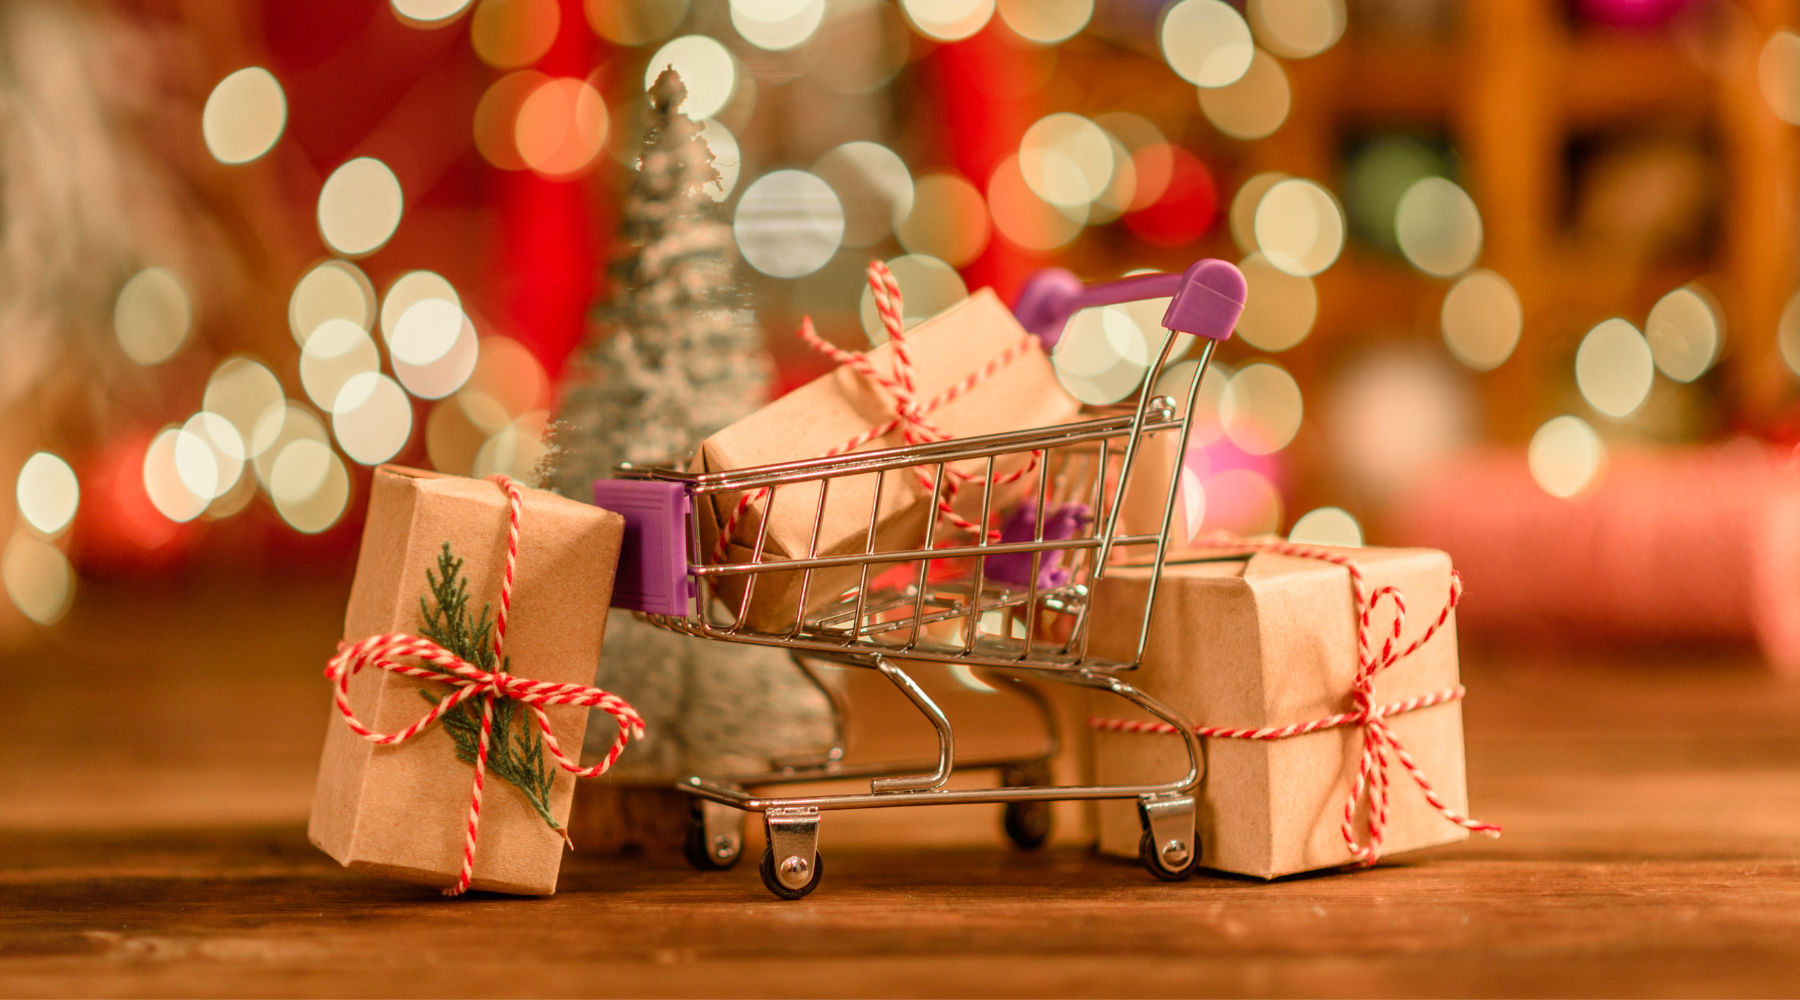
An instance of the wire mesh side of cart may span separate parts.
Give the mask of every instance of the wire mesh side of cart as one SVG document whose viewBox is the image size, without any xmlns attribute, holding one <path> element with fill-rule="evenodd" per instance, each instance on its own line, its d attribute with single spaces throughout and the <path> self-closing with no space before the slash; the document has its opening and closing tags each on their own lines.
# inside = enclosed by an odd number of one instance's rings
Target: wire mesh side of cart
<svg viewBox="0 0 1800 1000">
<path fill-rule="evenodd" d="M 875 655 L 1053 672 L 1115 672 L 1134 668 L 1142 657 L 1180 483 L 1180 463 L 1213 341 L 1200 339 L 1200 357 L 1175 395 L 1155 396 L 1176 338 L 1169 334 L 1147 372 L 1135 406 L 1071 424 L 716 473 L 634 469 L 625 475 L 682 484 L 692 501 L 687 516 L 688 572 L 700 583 L 689 614 L 647 614 L 663 628 L 712 639 L 781 646 L 828 658 Z M 1095 583 L 1123 562 L 1151 568 L 1142 605 L 1107 610 L 1137 617 L 1136 645 L 1103 658 L 1089 652 Z M 844 501 L 833 497 L 867 497 L 862 538 L 834 552 L 821 552 L 821 530 L 829 513 L 841 516 Z M 951 518 L 932 501 L 921 532 L 899 546 L 883 545 L 882 514 L 935 497 L 959 515 Z M 768 537 L 777 512 L 811 520 L 805 551 L 779 552 Z M 748 495 L 755 529 L 721 547 L 716 540 L 718 514 L 736 508 Z M 770 621 L 769 606 L 785 609 L 779 620 Z"/>
</svg>

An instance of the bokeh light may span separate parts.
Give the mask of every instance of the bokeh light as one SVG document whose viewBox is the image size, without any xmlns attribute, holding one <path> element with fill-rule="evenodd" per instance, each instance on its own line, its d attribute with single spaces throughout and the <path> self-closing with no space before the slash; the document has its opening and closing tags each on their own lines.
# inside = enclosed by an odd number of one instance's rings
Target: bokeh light
<svg viewBox="0 0 1800 1000">
<path fill-rule="evenodd" d="M 1052 362 L 1058 377 L 1071 394 L 1085 403 L 1096 405 L 1115 403 L 1131 395 L 1141 383 L 1151 360 L 1146 334 L 1122 305 L 1079 310 L 1070 318 L 1052 353 Z M 1161 348 L 1159 336 L 1155 346 Z"/>
<path fill-rule="evenodd" d="M 1277 131 L 1286 119 L 1290 109 L 1291 91 L 1286 75 L 1277 59 L 1258 48 L 1247 71 L 1234 82 L 1218 88 L 1199 88 L 1199 103 L 1208 121 L 1222 133 L 1239 140 L 1251 140 L 1263 138 Z"/>
<path fill-rule="evenodd" d="M 210 451 L 203 442 L 193 441 L 182 444 L 184 433 L 179 427 L 169 426 L 157 434 L 146 451 L 143 464 L 143 482 L 149 500 L 163 516 L 177 523 L 191 521 L 203 512 L 212 498 L 209 489 L 205 496 L 188 486 L 188 480 L 193 479 L 206 487 L 209 477 L 216 486 L 217 472 L 216 467 L 207 475 L 206 463 L 210 461 Z"/>
<path fill-rule="evenodd" d="M 547 80 L 533 90 L 519 108 L 514 127 L 514 138 L 521 160 L 535 172 L 554 177 L 570 176 L 588 167 L 603 148 L 608 130 L 608 114 L 602 98 L 591 84 L 575 77 Z"/>
<path fill-rule="evenodd" d="M 1220 419 L 1226 435 L 1239 449 L 1250 454 L 1269 454 L 1286 447 L 1300 428 L 1303 416 L 1303 400 L 1298 384 L 1288 372 L 1273 364 L 1256 362 L 1241 369 L 1227 383 L 1220 402 Z"/>
<path fill-rule="evenodd" d="M 79 505 L 80 489 L 76 474 L 63 458 L 48 452 L 36 452 L 24 463 L 17 477 L 15 493 L 18 512 L 31 527 L 44 535 L 53 537 L 61 533 L 73 519 Z"/>
<path fill-rule="evenodd" d="M 585 13 L 591 28 L 602 37 L 622 46 L 637 46 L 666 37 L 677 29 L 686 18 L 689 8 L 689 0 L 585 0 Z"/>
<path fill-rule="evenodd" d="M 1528 462 L 1533 480 L 1550 495 L 1565 498 L 1575 496 L 1593 484 L 1604 469 L 1606 454 L 1604 446 L 1592 427 L 1578 417 L 1567 415 L 1550 419 L 1535 432 L 1528 448 Z"/>
<path fill-rule="evenodd" d="M 152 267 L 139 272 L 124 284 L 115 301 L 113 316 L 114 333 L 125 354 L 140 365 L 153 365 L 171 358 L 184 344 L 192 326 L 193 311 L 189 294 L 184 283 L 177 274 L 168 268 Z"/>
<path fill-rule="evenodd" d="M 1134 234 L 1147 242 L 1166 247 L 1182 246 L 1195 240 L 1211 228 L 1217 213 L 1217 194 L 1211 174 L 1196 155 L 1180 147 L 1164 145 L 1137 150 L 1133 159 L 1139 184 L 1161 192 L 1148 205 L 1142 197 L 1134 198 L 1132 211 L 1124 216 L 1125 225 Z"/>
<path fill-rule="evenodd" d="M 1236 328 L 1237 333 L 1250 345 L 1263 351 L 1277 352 L 1289 349 L 1304 340 L 1311 331 L 1318 313 L 1318 297 L 1312 280 L 1305 276 L 1293 274 L 1276 267 L 1261 253 L 1253 253 L 1241 262 L 1239 267 L 1247 282 L 1247 298 Z"/>
<path fill-rule="evenodd" d="M 1278 531 L 1283 515 L 1283 507 L 1279 491 L 1269 479 L 1255 470 L 1233 467 L 1203 480 L 1204 498 L 1203 527 L 1209 531 L 1221 531 L 1245 537 L 1271 534 Z"/>
<path fill-rule="evenodd" d="M 230 492 L 239 482 L 248 456 L 245 441 L 231 422 L 217 414 L 203 410 L 188 419 L 176 440 L 176 461 L 178 473 L 192 492 L 210 502 Z"/>
<path fill-rule="evenodd" d="M 1111 139 L 1103 129 L 1085 117 L 1070 113 L 1056 113 L 1041 118 L 1026 131 L 1020 144 L 1019 167 L 1026 183 L 1038 197 L 1058 207 L 1082 209 L 1106 192 L 1112 181 L 1115 161 Z"/>
<path fill-rule="evenodd" d="M 543 56 L 554 42 L 560 26 L 561 16 L 558 0 L 481 0 L 470 23 L 470 43 L 479 58 L 498 69 L 510 69 L 529 65 Z"/>
<path fill-rule="evenodd" d="M 1475 438 L 1477 423 L 1471 389 L 1464 376 L 1434 352 L 1408 346 L 1394 345 L 1368 351 L 1348 364 L 1330 387 L 1323 424 L 1329 433 L 1332 452 L 1349 479 L 1369 497 L 1390 497 L 1401 493 L 1468 447 Z"/>
<path fill-rule="evenodd" d="M 203 397 L 203 411 L 223 419 L 233 428 L 242 444 L 245 457 L 254 458 L 258 453 L 256 431 L 264 417 L 277 412 L 286 405 L 280 383 L 269 369 L 258 361 L 243 357 L 235 357 L 222 362 L 210 376 Z M 261 442 L 265 448 L 268 442 Z"/>
<path fill-rule="evenodd" d="M 1473 270 L 1461 277 L 1447 294 L 1440 313 L 1442 335 L 1451 353 L 1467 367 L 1482 371 L 1494 369 L 1507 360 L 1518 343 L 1523 323 L 1522 305 L 1516 292 L 1503 276 L 1489 270 Z"/>
<path fill-rule="evenodd" d="M 1758 81 L 1764 98 L 1775 115 L 1790 124 L 1800 124 L 1800 36 L 1789 30 L 1780 30 L 1772 34 L 1762 48 L 1758 63 Z"/>
<path fill-rule="evenodd" d="M 545 408 L 549 397 L 549 383 L 541 365 L 527 348 L 507 337 L 489 337 L 482 340 L 479 360 L 467 384 L 457 395 L 456 400 L 471 422 L 489 435 L 498 433 L 524 414 Z"/>
<path fill-rule="evenodd" d="M 1046 202 L 1031 189 L 1020 168 L 1020 156 L 1008 156 L 995 170 L 988 181 L 987 202 L 995 229 L 1010 242 L 1025 249 L 1037 251 L 1051 250 L 1066 245 L 1082 231 L 1087 213 L 1084 207 L 1072 211 Z"/>
<path fill-rule="evenodd" d="M 914 200 L 912 210 L 896 229 L 898 240 L 908 253 L 932 256 L 959 267 L 975 259 L 986 246 L 990 235 L 988 214 L 982 194 L 965 179 L 955 174 L 938 173 L 919 178 L 914 185 Z"/>
<path fill-rule="evenodd" d="M 261 67 L 248 67 L 228 75 L 216 85 L 206 101 L 202 116 L 202 136 L 209 152 L 223 164 L 240 164 L 257 159 L 273 148 L 284 130 L 287 118 L 287 102 L 281 85 L 269 71 Z"/>
<path fill-rule="evenodd" d="M 477 451 L 473 460 L 470 474 L 476 477 L 503 474 L 523 479 L 531 477 L 546 452 L 543 439 L 549 420 L 548 411 L 538 410 L 522 415 L 488 438 Z"/>
<path fill-rule="evenodd" d="M 467 8 L 473 0 L 391 0 L 394 11 L 408 22 L 427 27 L 435 27 L 446 23 Z"/>
<path fill-rule="evenodd" d="M 472 135 L 477 149 L 489 163 L 503 170 L 524 170 L 529 166 L 519 149 L 518 122 L 524 106 L 540 88 L 550 81 L 549 77 L 535 70 L 522 70 L 502 77 L 489 86 L 477 104 L 472 119 Z"/>
<path fill-rule="evenodd" d="M 1455 183 L 1440 177 L 1427 177 L 1414 182 L 1400 200 L 1395 218 L 1396 237 L 1401 251 L 1414 266 L 1433 275 L 1450 278 L 1474 265 L 1482 247 L 1483 229 L 1479 212 L 1470 196 Z"/>
<path fill-rule="evenodd" d="M 1336 261 L 1344 244 L 1344 226 L 1342 214 L 1335 200 L 1325 188 L 1309 180 L 1294 178 L 1275 183 L 1262 197 L 1255 213 L 1254 230 L 1258 247 L 1272 265 L 1291 274 L 1309 276 L 1322 272 Z"/>
<path fill-rule="evenodd" d="M 900 0 L 901 8 L 921 34 L 939 41 L 958 41 L 973 35 L 983 28 L 995 12 L 995 0 Z"/>
<path fill-rule="evenodd" d="M 1222 87 L 1237 81 L 1251 66 L 1254 48 L 1250 28 L 1236 10 L 1221 0 L 1182 0 L 1163 13 L 1159 34 L 1161 50 L 1170 67 L 1186 81 L 1202 87 Z"/>
<path fill-rule="evenodd" d="M 688 93 L 679 110 L 689 118 L 700 119 L 714 116 L 730 102 L 737 88 L 738 73 L 735 59 L 720 42 L 702 35 L 685 35 L 672 40 L 660 48 L 647 64 L 644 85 L 647 92 L 662 72 L 672 66 L 679 75 Z"/>
<path fill-rule="evenodd" d="M 379 353 L 373 341 L 360 326 L 343 319 L 334 319 L 321 324 L 308 339 L 299 359 L 301 383 L 309 399 L 316 405 L 329 412 L 333 410 L 346 383 L 359 374 L 377 371 L 380 366 Z"/>
<path fill-rule="evenodd" d="M 1345 0 L 1249 0 L 1247 7 L 1248 21 L 1257 39 L 1272 52 L 1286 58 L 1307 58 L 1329 49 L 1342 35 L 1348 22 Z"/>
<path fill-rule="evenodd" d="M 327 321 L 341 318 L 367 330 L 373 327 L 376 316 L 376 299 L 373 285 L 360 269 L 347 261 L 327 260 L 310 269 L 296 285 L 289 304 L 290 330 L 297 344 L 304 346 L 314 330 Z"/>
<path fill-rule="evenodd" d="M 1093 15 L 1095 0 L 999 0 L 998 13 L 1005 24 L 1022 38 L 1045 45 L 1057 44 L 1081 32 Z"/>
<path fill-rule="evenodd" d="M 1689 285 L 1670 292 L 1656 303 L 1646 319 L 1645 334 L 1657 368 L 1677 382 L 1690 382 L 1706 372 L 1718 355 L 1723 339 L 1723 314 L 1717 303 L 1705 289 L 1697 285 Z"/>
<path fill-rule="evenodd" d="M 442 358 L 456 345 L 464 323 L 464 316 L 457 304 L 447 299 L 434 297 L 419 300 L 408 307 L 395 324 L 388 339 L 391 357 L 394 363 L 417 367 L 428 366 Z"/>
<path fill-rule="evenodd" d="M 944 261 L 927 255 L 908 254 L 886 262 L 901 290 L 902 298 L 903 326 L 908 328 L 945 310 L 969 297 L 967 288 L 957 271 Z M 865 285 L 859 301 L 859 315 L 864 330 L 873 345 L 884 344 L 887 338 L 875 305 L 872 292 Z"/>
<path fill-rule="evenodd" d="M 708 185 L 704 190 L 715 201 L 723 201 L 735 187 L 740 175 L 742 163 L 740 148 L 735 136 L 722 124 L 715 119 L 708 118 L 702 121 L 701 137 L 714 156 L 713 165 L 720 178 L 716 183 Z"/>
<path fill-rule="evenodd" d="M 427 270 L 416 270 L 404 273 L 392 282 L 382 299 L 379 317 L 383 337 L 392 349 L 398 325 L 403 316 L 415 305 L 429 299 L 441 300 L 456 308 L 460 317 L 461 299 L 453 285 L 437 273 Z"/>
<path fill-rule="evenodd" d="M 1255 216 L 1262 199 L 1273 186 L 1290 178 L 1287 174 L 1271 171 L 1254 175 L 1242 183 L 1233 197 L 1229 211 L 1229 225 L 1232 238 L 1242 252 L 1247 254 L 1259 250 L 1255 235 Z"/>
<path fill-rule="evenodd" d="M 1578 389 L 1585 400 L 1599 412 L 1617 418 L 1628 416 L 1644 402 L 1652 386 L 1655 371 L 1652 351 L 1645 339 L 1633 325 L 1623 319 L 1613 318 L 1596 325 L 1582 340 L 1575 357 L 1575 370 Z"/>
<path fill-rule="evenodd" d="M 374 252 L 387 242 L 399 226 L 403 211 L 403 198 L 399 180 L 386 164 L 372 157 L 359 157 L 342 165 L 328 178 L 319 195 L 317 217 L 322 237 L 333 250 L 347 256 L 362 256 Z"/>
<path fill-rule="evenodd" d="M 290 401 L 280 408 L 271 410 L 260 419 L 252 437 L 251 450 L 254 457 L 251 464 L 260 487 L 274 499 L 271 484 L 271 479 L 275 463 L 284 450 L 295 441 L 310 440 L 328 448 L 329 438 L 324 425 L 311 411 Z"/>
<path fill-rule="evenodd" d="M 269 484 L 270 499 L 284 521 L 300 532 L 314 534 L 328 529 L 341 517 L 348 503 L 350 484 L 348 473 L 343 461 L 323 442 L 310 438 L 303 438 L 284 445 L 273 464 Z"/>
<path fill-rule="evenodd" d="M 1355 548 L 1363 545 L 1363 536 L 1361 526 L 1349 512 L 1337 507 L 1322 507 L 1308 512 L 1296 520 L 1289 533 L 1289 541 L 1297 543 Z"/>
<path fill-rule="evenodd" d="M 67 559 L 57 546 L 23 533 L 13 535 L 0 558 L 0 580 L 13 604 L 23 614 L 42 625 L 52 625 L 62 618 L 72 602 L 75 577 Z"/>
<path fill-rule="evenodd" d="M 1389 251 L 1399 252 L 1395 223 L 1401 200 L 1414 184 L 1423 178 L 1449 176 L 1453 165 L 1451 156 L 1440 145 L 1415 136 L 1390 134 L 1381 136 L 1361 146 L 1349 158 L 1344 170 L 1342 190 L 1350 223 L 1360 236 Z"/>
<path fill-rule="evenodd" d="M 798 47 L 810 38 L 823 20 L 826 6 L 825 0 L 730 0 L 729 8 L 731 21 L 740 36 L 756 47 L 771 51 L 784 51 Z"/>
<path fill-rule="evenodd" d="M 1235 372 L 1228 366 L 1213 360 L 1202 377 L 1195 413 L 1190 425 L 1190 449 L 1205 446 L 1223 437 L 1224 432 L 1219 413 L 1220 403 L 1226 386 Z M 1195 359 L 1175 363 L 1166 368 L 1152 391 L 1154 395 L 1168 395 L 1178 401 L 1178 411 L 1184 410 L 1194 368 L 1199 364 Z M 1192 518 L 1189 523 L 1198 524 L 1198 518 Z"/>
<path fill-rule="evenodd" d="M 455 339 L 442 355 L 420 365 L 409 364 L 396 355 L 391 356 L 394 374 L 407 391 L 421 399 L 439 399 L 458 391 L 470 378 L 478 362 L 480 350 L 477 332 L 468 316 L 463 314 Z M 430 324 L 420 333 L 434 339 L 441 330 L 435 325 L 442 311 L 434 309 L 416 317 L 414 321 Z"/>
<path fill-rule="evenodd" d="M 353 377 L 345 384 L 332 408 L 332 428 L 339 445 L 350 458 L 363 465 L 373 466 L 390 459 L 406 445 L 412 430 L 412 406 L 401 386 L 387 375 L 375 372 L 364 372 Z"/>
<path fill-rule="evenodd" d="M 887 238 L 897 224 L 911 212 L 914 198 L 914 186 L 910 172 L 899 156 L 890 149 L 877 143 L 858 141 L 843 144 L 826 153 L 813 165 L 812 172 L 831 186 L 840 201 L 844 216 L 843 244 L 850 247 L 871 246 Z"/>
<path fill-rule="evenodd" d="M 758 270 L 773 277 L 794 278 L 816 271 L 831 259 L 841 244 L 846 220 L 841 203 L 829 184 L 813 174 L 798 170 L 784 170 L 766 174 L 751 184 L 739 200 L 732 229 L 744 260 Z"/>
</svg>

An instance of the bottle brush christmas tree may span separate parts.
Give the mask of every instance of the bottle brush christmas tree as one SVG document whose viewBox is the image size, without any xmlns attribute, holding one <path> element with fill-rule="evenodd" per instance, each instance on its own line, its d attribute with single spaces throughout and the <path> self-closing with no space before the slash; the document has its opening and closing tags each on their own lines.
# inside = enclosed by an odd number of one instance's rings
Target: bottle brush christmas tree
<svg viewBox="0 0 1800 1000">
<path fill-rule="evenodd" d="M 617 290 L 595 313 L 596 323 L 565 384 L 548 462 L 551 487 L 566 496 L 591 501 L 593 480 L 610 477 L 617 463 L 682 463 L 701 440 L 763 404 L 772 367 L 736 273 L 735 244 L 721 206 L 705 190 L 719 180 L 699 124 L 678 111 L 687 93 L 677 73 L 669 68 L 658 77 L 648 94 L 652 112 L 636 173 L 621 207 L 621 241 L 629 250 L 612 268 Z M 783 652 L 761 647 L 703 641 L 663 631 L 616 610 L 607 624 L 607 642 L 595 683 L 629 700 L 646 719 L 647 736 L 611 773 L 620 781 L 662 784 L 686 774 L 763 767 L 774 757 L 813 751 L 832 742 L 835 724 L 829 703 Z M 589 752 L 605 752 L 603 738 Z"/>
</svg>

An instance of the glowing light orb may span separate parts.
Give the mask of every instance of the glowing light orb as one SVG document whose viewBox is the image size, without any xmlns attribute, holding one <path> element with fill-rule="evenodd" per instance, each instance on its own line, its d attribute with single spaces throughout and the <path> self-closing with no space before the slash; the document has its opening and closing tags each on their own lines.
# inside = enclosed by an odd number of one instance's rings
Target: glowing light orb
<svg viewBox="0 0 1800 1000">
<path fill-rule="evenodd" d="M 1289 373 L 1274 364 L 1256 363 L 1239 370 L 1227 384 L 1220 403 L 1221 422 L 1228 438 L 1240 449 L 1251 454 L 1270 454 L 1286 447 L 1300 428 L 1303 416 L 1303 400 L 1298 384 Z"/>
<path fill-rule="evenodd" d="M 1301 516 L 1290 529 L 1288 540 L 1296 543 L 1355 548 L 1363 545 L 1362 528 L 1353 515 L 1338 507 L 1321 507 Z"/>
<path fill-rule="evenodd" d="M 737 88 L 737 62 L 724 46 L 714 39 L 701 35 L 687 35 L 671 40 L 658 50 L 647 65 L 644 85 L 647 92 L 662 72 L 672 66 L 680 76 L 688 93 L 679 110 L 690 118 L 700 119 L 714 116 L 729 103 Z"/>
<path fill-rule="evenodd" d="M 1528 463 L 1534 481 L 1550 495 L 1565 498 L 1577 495 L 1594 483 L 1605 466 L 1606 454 L 1604 445 L 1591 426 L 1577 417 L 1566 415 L 1554 418 L 1542 425 L 1534 435 L 1528 449 Z"/>
<path fill-rule="evenodd" d="M 362 465 L 373 466 L 389 460 L 405 446 L 411 435 L 413 417 L 411 404 L 400 384 L 382 373 L 365 372 L 354 377 L 346 383 L 332 409 L 332 428 L 339 445 L 350 458 Z"/>
<path fill-rule="evenodd" d="M 908 254 L 886 262 L 902 292 L 903 327 L 908 328 L 947 309 L 969 297 L 966 286 L 955 269 L 942 260 L 924 255 Z M 865 286 L 862 290 L 859 305 L 859 313 L 863 328 L 874 345 L 885 344 L 887 337 L 870 290 Z"/>
<path fill-rule="evenodd" d="M 1247 11 L 1249 22 L 1257 39 L 1269 50 L 1282 57 L 1296 59 L 1307 58 L 1327 50 L 1341 38 L 1348 21 L 1345 0 L 1248 0 Z"/>
<path fill-rule="evenodd" d="M 1003 22 L 1022 38 L 1044 45 L 1053 45 L 1073 37 L 1084 29 L 1093 15 L 1095 0 L 999 0 L 998 12 Z"/>
<path fill-rule="evenodd" d="M 959 175 L 940 173 L 919 178 L 914 185 L 913 209 L 896 229 L 898 240 L 908 253 L 935 257 L 955 266 L 961 266 L 975 259 L 986 246 L 990 235 L 989 220 L 986 204 L 979 190 Z"/>
<path fill-rule="evenodd" d="M 203 109 L 201 127 L 207 149 L 220 163 L 239 164 L 252 161 L 266 154 L 278 141 L 285 127 L 288 109 L 283 88 L 270 71 L 260 67 L 248 67 L 228 75 L 215 86 Z"/>
<path fill-rule="evenodd" d="M 115 301 L 113 323 L 115 335 L 125 354 L 140 365 L 155 365 L 172 357 L 184 344 L 192 326 L 193 312 L 186 286 L 175 272 L 167 268 L 153 267 L 139 272 L 126 282 Z"/>
<path fill-rule="evenodd" d="M 56 546 L 25 534 L 15 534 L 0 557 L 0 579 L 11 601 L 20 612 L 42 625 L 53 625 L 62 618 L 72 602 L 75 577 L 65 556 Z"/>
<path fill-rule="evenodd" d="M 328 246 L 345 256 L 364 256 L 377 250 L 389 240 L 400 224 L 403 211 L 403 198 L 399 180 L 390 168 L 378 159 L 359 157 L 344 164 L 331 174 L 320 193 L 317 214 L 321 234 Z"/>
<path fill-rule="evenodd" d="M 1483 238 L 1483 228 L 1479 212 L 1470 196 L 1455 183 L 1440 177 L 1428 177 L 1416 181 L 1401 198 L 1395 218 L 1395 229 L 1399 247 L 1410 263 L 1427 273 L 1444 277 L 1454 276 L 1471 267 L 1479 256 Z"/>
<path fill-rule="evenodd" d="M 1473 270 L 1461 277 L 1447 294 L 1440 313 L 1441 330 L 1446 344 L 1455 357 L 1470 368 L 1482 371 L 1492 370 L 1508 360 L 1519 339 L 1523 320 L 1522 306 L 1517 294 L 1503 276 L 1488 270 Z"/>
<path fill-rule="evenodd" d="M 47 452 L 39 452 L 32 455 L 21 468 L 17 478 L 15 493 L 18 512 L 31 527 L 44 535 L 53 537 L 61 533 L 74 518 L 79 505 L 80 489 L 76 475 L 67 462 L 57 455 Z"/>
<path fill-rule="evenodd" d="M 786 51 L 800 46 L 811 38 L 824 18 L 826 6 L 825 0 L 731 0 L 729 7 L 732 24 L 741 37 L 756 47 L 771 51 Z"/>
<path fill-rule="evenodd" d="M 496 68 L 509 69 L 529 65 L 543 56 L 554 42 L 560 27 L 561 14 L 557 0 L 482 0 L 470 23 L 470 42 L 476 53 L 483 61 Z"/>
<path fill-rule="evenodd" d="M 361 270 L 347 261 L 327 260 L 310 269 L 296 285 L 290 298 L 288 314 L 290 330 L 297 344 L 303 346 L 318 327 L 329 320 L 343 319 L 366 330 L 371 329 L 375 321 L 376 300 L 373 285 Z"/>
<path fill-rule="evenodd" d="M 845 218 L 844 245 L 854 247 L 870 246 L 886 238 L 897 224 L 911 212 L 914 199 L 914 186 L 911 173 L 899 156 L 890 149 L 877 143 L 860 141 L 843 144 L 826 153 L 813 165 L 812 172 L 829 184 L 842 203 Z"/>
<path fill-rule="evenodd" d="M 1344 219 L 1336 201 L 1321 185 L 1305 179 L 1290 179 L 1273 184 L 1261 199 L 1254 216 L 1254 231 L 1257 243 L 1265 257 L 1273 266 L 1294 275 L 1311 276 L 1322 272 L 1337 260 L 1344 243 Z"/>
<path fill-rule="evenodd" d="M 1260 50 L 1256 50 L 1249 68 L 1239 79 L 1222 87 L 1198 89 L 1199 103 L 1207 119 L 1222 133 L 1240 140 L 1260 139 L 1272 134 L 1283 124 L 1290 110 L 1291 92 L 1287 77 L 1278 60 Z"/>
<path fill-rule="evenodd" d="M 1242 261 L 1239 266 L 1247 281 L 1247 298 L 1236 329 L 1245 342 L 1263 351 L 1280 352 L 1299 344 L 1308 336 L 1318 314 L 1318 300 L 1316 290 L 1310 278 L 1290 273 L 1275 266 L 1261 253 L 1253 253 Z"/>
<path fill-rule="evenodd" d="M 689 12 L 689 0 L 586 0 L 584 7 L 589 26 L 599 35 L 619 45 L 635 46 L 666 37 L 678 28 Z"/>
<path fill-rule="evenodd" d="M 1628 416 L 1644 402 L 1652 386 L 1655 368 L 1651 347 L 1635 327 L 1625 320 L 1614 318 L 1598 324 L 1585 336 L 1576 354 L 1575 365 L 1577 385 L 1583 398 L 1599 412 L 1618 419 Z"/>
<path fill-rule="evenodd" d="M 995 13 L 995 0 L 901 0 L 901 8 L 921 34 L 940 41 L 959 41 L 980 31 Z"/>
<path fill-rule="evenodd" d="M 1650 346 L 1657 368 L 1670 378 L 1680 382 L 1691 382 L 1707 371 L 1717 356 L 1723 339 L 1723 316 L 1715 300 L 1700 286 L 1690 285 L 1668 293 L 1653 307 L 1646 321 L 1645 336 Z"/>
<path fill-rule="evenodd" d="M 1202 87 L 1222 87 L 1237 81 L 1250 69 L 1254 48 L 1250 28 L 1236 10 L 1220 0 L 1182 0 L 1163 14 L 1159 37 L 1162 53 L 1172 69 L 1186 81 Z"/>
<path fill-rule="evenodd" d="M 821 268 L 840 247 L 845 227 L 845 215 L 836 194 L 825 181 L 807 171 L 782 170 L 761 177 L 747 188 L 738 203 L 733 231 L 745 261 L 763 273 L 782 278 L 800 277 Z"/>
<path fill-rule="evenodd" d="M 562 177 L 580 172 L 591 164 L 604 145 L 608 130 L 608 115 L 604 102 L 592 85 L 582 79 L 562 78 L 543 82 L 520 104 L 514 127 L 514 141 L 520 157 L 532 170 L 547 176 Z"/>
</svg>

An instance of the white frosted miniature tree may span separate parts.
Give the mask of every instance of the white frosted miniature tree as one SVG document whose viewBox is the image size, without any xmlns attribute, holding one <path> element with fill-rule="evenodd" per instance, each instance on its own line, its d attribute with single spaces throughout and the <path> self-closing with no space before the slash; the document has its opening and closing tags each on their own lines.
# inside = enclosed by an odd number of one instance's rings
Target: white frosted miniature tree
<svg viewBox="0 0 1800 1000">
<path fill-rule="evenodd" d="M 719 180 L 699 124 L 679 112 L 687 91 L 672 68 L 658 76 L 648 95 L 652 112 L 637 170 L 621 208 L 621 240 L 629 249 L 613 268 L 617 291 L 596 311 L 594 327 L 565 384 L 548 460 L 550 486 L 567 496 L 592 502 L 591 482 L 609 477 L 618 463 L 681 463 L 701 440 L 763 404 L 772 367 L 737 274 L 735 243 L 721 206 L 705 190 Z M 771 757 L 814 750 L 832 740 L 834 723 L 829 704 L 784 654 L 768 648 L 702 641 L 662 631 L 617 611 L 611 615 L 596 684 L 629 700 L 647 720 L 647 736 L 612 769 L 617 780 L 659 784 L 686 773 L 764 765 Z M 589 751 L 603 753 L 607 740 L 601 739 Z M 589 733 L 603 736 L 598 720 Z"/>
</svg>

